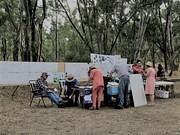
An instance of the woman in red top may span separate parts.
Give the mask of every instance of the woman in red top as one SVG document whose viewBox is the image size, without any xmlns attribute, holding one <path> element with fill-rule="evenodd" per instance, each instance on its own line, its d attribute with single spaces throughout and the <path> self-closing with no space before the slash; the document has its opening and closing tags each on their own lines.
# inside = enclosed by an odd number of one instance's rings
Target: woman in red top
<svg viewBox="0 0 180 135">
<path fill-rule="evenodd" d="M 101 101 L 103 96 L 104 82 L 103 78 L 103 74 L 101 70 L 96 68 L 95 66 L 91 66 L 89 69 L 89 76 L 91 81 L 92 79 L 93 85 L 93 89 L 92 94 L 93 104 L 92 108 L 89 109 L 98 109 L 96 110 L 100 109 Z"/>
<path fill-rule="evenodd" d="M 137 64 L 132 65 L 132 69 L 134 74 L 143 74 L 144 72 L 141 62 L 140 61 L 136 63 Z"/>
</svg>

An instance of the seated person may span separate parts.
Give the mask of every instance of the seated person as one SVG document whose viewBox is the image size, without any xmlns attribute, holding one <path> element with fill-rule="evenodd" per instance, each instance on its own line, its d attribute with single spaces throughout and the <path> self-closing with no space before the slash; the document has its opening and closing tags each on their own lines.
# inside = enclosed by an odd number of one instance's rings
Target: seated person
<svg viewBox="0 0 180 135">
<path fill-rule="evenodd" d="M 142 74 L 143 76 L 144 71 L 140 60 L 137 60 L 135 64 L 132 65 L 132 69 L 134 74 Z"/>
<path fill-rule="evenodd" d="M 65 80 L 65 95 L 69 98 L 67 99 L 72 99 L 72 102 L 75 104 L 73 105 L 77 105 L 79 95 L 79 91 L 72 88 L 75 87 L 77 84 L 77 78 L 76 80 L 72 74 L 68 74 Z M 74 94 L 75 96 L 75 101 L 73 101 L 73 98 Z"/>
<path fill-rule="evenodd" d="M 158 66 L 157 77 L 161 80 L 165 79 L 165 72 L 163 66 L 160 64 L 158 64 Z"/>
<path fill-rule="evenodd" d="M 63 105 L 62 98 L 58 96 L 59 95 L 55 92 L 53 87 L 49 87 L 48 84 L 47 80 L 48 76 L 49 75 L 45 72 L 44 71 L 41 75 L 41 77 L 37 79 L 35 85 L 36 83 L 36 86 L 40 91 L 42 94 L 42 95 L 46 96 L 54 103 L 59 107 L 63 107 Z"/>
</svg>

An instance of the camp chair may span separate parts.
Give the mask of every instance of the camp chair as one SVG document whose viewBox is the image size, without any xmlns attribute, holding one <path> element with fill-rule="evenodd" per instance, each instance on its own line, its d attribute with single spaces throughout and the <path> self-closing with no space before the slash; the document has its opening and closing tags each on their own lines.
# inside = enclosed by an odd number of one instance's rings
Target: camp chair
<svg viewBox="0 0 180 135">
<path fill-rule="evenodd" d="M 40 91 L 36 86 L 35 82 L 37 81 L 35 80 L 30 80 L 29 82 L 31 89 L 30 102 L 30 108 L 34 98 L 39 98 L 38 107 L 42 99 L 42 101 L 45 108 L 46 106 L 46 105 L 44 101 L 44 98 L 49 98 L 47 96 L 43 95 Z"/>
<path fill-rule="evenodd" d="M 63 97 L 65 95 L 64 91 L 65 92 L 64 88 L 65 86 L 65 80 L 60 80 L 59 83 L 59 87 L 60 91 L 59 95 L 63 94 Z"/>
</svg>

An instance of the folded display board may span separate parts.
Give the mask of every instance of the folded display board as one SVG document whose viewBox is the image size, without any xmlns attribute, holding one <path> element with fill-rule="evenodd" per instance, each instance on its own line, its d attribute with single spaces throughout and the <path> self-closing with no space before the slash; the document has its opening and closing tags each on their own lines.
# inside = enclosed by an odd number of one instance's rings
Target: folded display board
<svg viewBox="0 0 180 135">
<path fill-rule="evenodd" d="M 38 78 L 40 77 L 42 72 L 46 72 L 51 75 L 48 78 L 48 82 L 53 82 L 54 78 L 54 76 L 58 71 L 58 63 L 50 62 L 19 62 L 1 61 L 0 64 L 0 85 L 7 85 L 28 84 L 29 80 L 33 80 Z"/>
<path fill-rule="evenodd" d="M 143 81 L 142 76 L 139 74 L 131 74 L 130 77 L 130 89 L 131 87 L 133 98 L 135 108 L 136 107 L 144 105 L 148 104 L 147 103 L 145 94 Z"/>
<path fill-rule="evenodd" d="M 88 74 L 89 66 L 91 66 L 87 63 L 65 63 L 65 72 L 68 74 L 73 74 L 77 79 L 82 81 L 87 80 L 88 80 Z"/>
</svg>

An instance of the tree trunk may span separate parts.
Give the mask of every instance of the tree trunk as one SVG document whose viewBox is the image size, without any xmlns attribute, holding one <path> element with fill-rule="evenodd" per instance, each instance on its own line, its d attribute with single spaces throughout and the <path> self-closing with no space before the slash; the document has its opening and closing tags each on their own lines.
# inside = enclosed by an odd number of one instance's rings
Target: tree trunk
<svg viewBox="0 0 180 135">
<path fill-rule="evenodd" d="M 2 51 L 1 49 L 3 56 L 3 60 L 6 61 L 7 59 L 7 46 L 5 37 L 4 36 L 2 39 Z M 3 35 L 5 36 L 5 34 Z"/>
<path fill-rule="evenodd" d="M 19 51 L 19 39 L 15 39 L 14 41 L 13 54 L 13 61 L 18 61 Z"/>
</svg>

